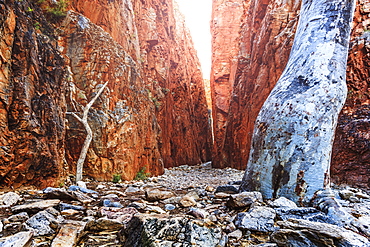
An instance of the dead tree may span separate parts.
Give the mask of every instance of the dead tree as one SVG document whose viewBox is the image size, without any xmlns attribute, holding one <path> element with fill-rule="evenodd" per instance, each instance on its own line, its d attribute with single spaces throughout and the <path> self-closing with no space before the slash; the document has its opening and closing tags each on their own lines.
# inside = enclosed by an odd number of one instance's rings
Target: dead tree
<svg viewBox="0 0 370 247">
<path fill-rule="evenodd" d="M 303 0 L 300 14 L 300 18 L 289 60 L 283 73 L 262 108 L 256 121 L 252 141 L 252 147 L 248 163 L 241 187 L 243 191 L 261 191 L 265 198 L 276 198 L 282 195 L 296 202 L 307 203 L 313 196 L 315 192 L 328 186 L 330 176 L 329 171 L 333 139 L 338 115 L 345 101 L 347 93 L 346 82 L 346 66 L 351 25 L 356 0 Z"/>
<path fill-rule="evenodd" d="M 93 136 L 91 128 L 88 122 L 88 114 L 90 109 L 94 103 L 99 97 L 104 90 L 108 83 L 108 80 L 98 91 L 94 97 L 83 109 L 82 118 L 79 116 L 74 112 L 67 112 L 67 114 L 70 114 L 74 116 L 77 120 L 83 124 L 87 134 L 83 145 L 80 154 L 79 158 L 76 165 L 76 182 L 82 180 L 83 169 L 83 165 L 85 161 L 90 144 Z"/>
</svg>

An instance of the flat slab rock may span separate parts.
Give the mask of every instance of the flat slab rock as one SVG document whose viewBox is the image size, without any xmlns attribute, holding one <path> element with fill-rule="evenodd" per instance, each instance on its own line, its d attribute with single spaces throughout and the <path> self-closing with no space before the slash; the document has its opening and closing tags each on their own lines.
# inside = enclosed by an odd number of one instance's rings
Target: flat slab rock
<svg viewBox="0 0 370 247">
<path fill-rule="evenodd" d="M 54 239 L 51 245 L 51 247 L 73 247 L 77 242 L 87 223 L 88 222 L 74 221 L 70 220 L 68 221 L 64 221 L 58 233 Z"/>
<path fill-rule="evenodd" d="M 20 232 L 14 235 L 6 237 L 6 238 L 2 240 L 0 238 L 0 247 L 26 247 L 31 246 L 33 234 L 34 233 L 30 231 L 26 231 L 24 232 Z"/>
<path fill-rule="evenodd" d="M 194 246 L 211 247 L 218 246 L 222 247 L 226 245 L 226 238 L 222 233 L 221 229 L 215 226 L 206 225 L 203 220 L 196 220 L 181 216 L 177 217 L 172 215 L 173 216 L 141 214 L 134 217 L 125 231 L 126 240 L 125 247 L 151 246 L 155 247 L 166 246 Z M 173 245 L 181 243 L 183 245 Z"/>
<path fill-rule="evenodd" d="M 368 239 L 356 233 L 335 225 L 325 223 L 315 222 L 299 219 L 289 219 L 289 220 L 276 223 L 282 228 L 271 235 L 272 241 L 276 242 L 280 246 L 289 246 L 312 247 L 330 246 L 351 247 L 366 247 L 370 246 L 370 243 Z"/>
<path fill-rule="evenodd" d="M 50 207 L 54 207 L 58 205 L 60 202 L 60 200 L 58 199 L 54 199 L 52 200 L 43 200 L 36 202 L 15 206 L 11 208 L 13 212 L 24 212 L 22 211 L 31 212 L 36 212 L 44 210 Z"/>
</svg>

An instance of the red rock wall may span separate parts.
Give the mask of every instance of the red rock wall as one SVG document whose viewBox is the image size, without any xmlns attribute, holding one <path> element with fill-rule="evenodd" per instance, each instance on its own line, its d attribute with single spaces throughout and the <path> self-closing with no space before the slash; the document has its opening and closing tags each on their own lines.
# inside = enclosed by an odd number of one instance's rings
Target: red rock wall
<svg viewBox="0 0 370 247">
<path fill-rule="evenodd" d="M 0 0 L 0 63 L 0 184 L 7 186 L 35 185 L 40 187 L 57 185 L 68 174 L 75 172 L 75 165 L 86 135 L 83 125 L 69 113 L 74 112 L 79 115 L 101 85 L 108 81 L 108 86 L 90 110 L 88 120 L 93 130 L 93 137 L 84 166 L 84 174 L 99 180 L 111 180 L 114 174 L 121 174 L 123 179 L 132 179 L 138 171 L 145 167 L 147 172 L 156 175 L 163 173 L 164 166 L 174 166 L 184 164 L 197 164 L 211 159 L 211 134 L 202 76 L 199 63 L 188 31 L 181 16 L 172 0 L 135 1 L 83 0 L 70 1 L 69 8 L 77 12 L 70 12 L 64 20 L 56 21 L 47 10 L 53 6 L 50 1 L 39 3 L 27 0 L 20 1 Z"/>
<path fill-rule="evenodd" d="M 348 60 L 347 75 L 348 94 L 346 103 L 339 117 L 335 141 L 333 149 L 331 172 L 332 181 L 337 184 L 347 184 L 369 189 L 370 187 L 370 180 L 369 176 L 370 172 L 370 80 L 369 76 L 370 72 L 370 31 L 370 20 L 369 16 L 370 12 L 370 0 L 358 0 L 353 24 L 352 39 Z"/>
<path fill-rule="evenodd" d="M 300 1 L 286 1 L 282 2 L 265 0 L 263 1 L 251 0 L 244 4 L 244 13 L 242 17 L 241 29 L 238 44 L 239 49 L 237 67 L 234 75 L 229 76 L 230 80 L 229 84 L 233 85 L 229 105 L 223 107 L 228 110 L 224 128 L 224 135 L 215 139 L 218 148 L 218 152 L 214 152 L 214 166 L 219 167 L 224 167 L 228 166 L 240 169 L 245 169 L 247 164 L 254 124 L 255 120 L 262 105 L 284 69 L 289 56 L 290 49 L 293 41 L 295 29 L 297 22 L 297 12 L 300 6 Z M 213 85 L 216 92 L 223 89 L 217 88 L 221 86 L 214 81 Z M 226 53 L 230 46 L 219 46 Z M 223 19 L 227 15 L 218 15 L 217 19 Z M 217 134 L 217 121 L 214 125 Z M 214 101 L 217 102 L 217 95 L 215 95 Z M 218 51 L 213 51 L 213 53 L 221 53 Z M 228 34 L 225 39 L 230 39 Z M 213 111 L 218 111 L 214 107 Z"/>
<path fill-rule="evenodd" d="M 213 160 L 213 165 L 216 167 L 224 167 L 221 151 L 223 147 L 227 117 L 228 117 L 229 111 L 231 92 L 233 87 L 238 59 L 239 47 L 239 33 L 241 30 L 241 23 L 244 10 L 247 6 L 243 6 L 243 2 L 248 5 L 247 1 L 237 0 L 214 0 L 212 7 L 212 19 L 211 23 L 212 43 L 212 64 L 210 81 L 212 90 L 212 111 L 214 135 Z"/>
<path fill-rule="evenodd" d="M 50 32 L 51 27 L 40 14 L 28 1 L 0 1 L 0 185 L 8 186 L 36 185 L 42 187 L 57 184 L 60 178 L 66 175 L 62 163 L 64 154 L 65 118 L 66 105 L 64 98 L 65 93 L 64 62 L 62 57 L 58 54 L 55 38 Z M 43 25 L 44 33 L 37 29 L 36 25 Z"/>
<path fill-rule="evenodd" d="M 149 96 L 155 106 L 157 119 L 161 129 L 159 144 L 160 151 L 165 167 L 177 166 L 184 164 L 194 165 L 211 159 L 211 152 L 212 140 L 203 82 L 200 66 L 189 32 L 185 26 L 184 20 L 173 1 L 161 1 L 157 0 L 141 1 L 129 1 L 123 6 L 116 1 L 98 0 L 76 0 L 73 5 L 76 10 L 83 14 L 112 35 L 113 39 L 123 46 L 133 58 L 137 58 L 137 62 L 141 65 L 142 77 L 146 84 Z M 116 33 L 122 31 L 125 35 Z"/>
</svg>

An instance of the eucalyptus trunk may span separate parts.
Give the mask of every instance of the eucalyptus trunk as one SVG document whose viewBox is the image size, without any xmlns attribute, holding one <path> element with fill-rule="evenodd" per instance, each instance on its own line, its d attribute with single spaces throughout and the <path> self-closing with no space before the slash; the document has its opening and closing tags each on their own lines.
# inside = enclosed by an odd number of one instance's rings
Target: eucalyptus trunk
<svg viewBox="0 0 370 247">
<path fill-rule="evenodd" d="M 296 202 L 307 203 L 313 196 L 316 191 L 326 188 L 329 184 L 329 172 L 332 146 L 338 115 L 345 101 L 347 93 L 346 82 L 346 66 L 351 26 L 355 4 L 355 0 L 303 0 L 301 9 L 299 22 L 289 60 L 283 73 L 262 108 L 256 121 L 252 141 L 252 147 L 247 167 L 241 187 L 242 191 L 260 191 L 266 199 L 284 196 Z"/>
</svg>

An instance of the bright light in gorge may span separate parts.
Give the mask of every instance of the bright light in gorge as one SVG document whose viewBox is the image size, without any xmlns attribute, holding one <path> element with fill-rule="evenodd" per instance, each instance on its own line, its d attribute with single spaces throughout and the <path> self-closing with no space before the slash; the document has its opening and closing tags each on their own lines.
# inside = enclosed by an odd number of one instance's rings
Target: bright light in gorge
<svg viewBox="0 0 370 247">
<path fill-rule="evenodd" d="M 180 11 L 184 14 L 185 18 L 186 24 L 190 30 L 194 44 L 199 59 L 201 64 L 204 79 L 209 79 L 210 75 L 211 65 L 211 42 L 210 25 L 212 6 L 212 0 L 176 0 L 179 5 Z"/>
</svg>

